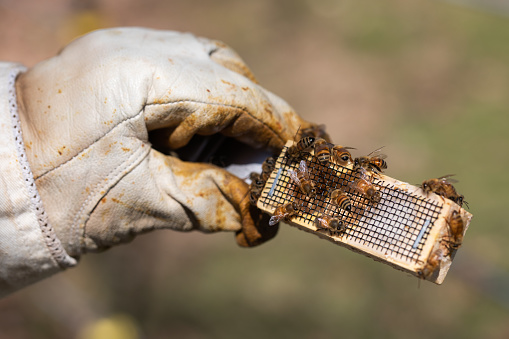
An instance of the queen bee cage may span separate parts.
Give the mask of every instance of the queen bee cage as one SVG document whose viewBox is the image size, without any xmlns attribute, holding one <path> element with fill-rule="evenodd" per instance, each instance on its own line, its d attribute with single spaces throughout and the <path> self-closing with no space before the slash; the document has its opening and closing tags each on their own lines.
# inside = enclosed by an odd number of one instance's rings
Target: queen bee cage
<svg viewBox="0 0 509 339">
<path fill-rule="evenodd" d="M 298 171 L 299 161 L 291 160 L 285 153 L 295 143 L 289 140 L 276 162 L 274 169 L 270 175 L 257 202 L 257 207 L 269 214 L 273 215 L 278 207 L 295 201 L 298 211 L 284 222 L 294 226 L 393 267 L 438 284 L 442 283 L 449 269 L 457 248 L 450 245 L 451 232 L 449 226 L 450 219 L 453 212 L 460 215 L 464 224 L 463 235 L 469 225 L 472 215 L 450 200 L 432 193 L 425 194 L 421 188 L 394 179 L 379 173 L 372 173 L 371 183 L 380 194 L 380 201 L 374 202 L 351 188 L 351 183 L 358 178 L 351 165 L 345 167 L 333 162 L 324 165 L 314 155 L 312 150 L 301 158 L 306 162 L 310 179 L 314 184 L 315 192 L 313 196 L 305 195 L 290 176 L 291 171 Z M 344 229 L 340 232 L 328 232 L 316 227 L 315 220 L 322 215 L 336 216 L 343 223 Z M 331 201 L 330 192 L 337 189 L 346 192 L 351 200 L 351 211 L 344 210 Z M 444 253 L 430 274 L 423 274 L 436 259 L 436 252 Z"/>
</svg>

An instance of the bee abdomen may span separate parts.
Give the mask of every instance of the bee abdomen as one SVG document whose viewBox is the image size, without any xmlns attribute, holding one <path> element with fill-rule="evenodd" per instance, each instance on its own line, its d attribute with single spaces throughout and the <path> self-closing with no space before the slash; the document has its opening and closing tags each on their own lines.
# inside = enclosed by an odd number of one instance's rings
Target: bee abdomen
<svg viewBox="0 0 509 339">
<path fill-rule="evenodd" d="M 330 159 L 330 153 L 326 150 L 323 151 L 319 151 L 321 152 L 317 154 L 317 156 L 318 160 L 323 164 L 328 164 Z"/>
<path fill-rule="evenodd" d="M 351 210 L 351 202 L 349 197 L 345 194 L 342 194 L 337 200 L 337 204 L 339 207 L 340 208 L 344 210 L 349 211 Z"/>
</svg>

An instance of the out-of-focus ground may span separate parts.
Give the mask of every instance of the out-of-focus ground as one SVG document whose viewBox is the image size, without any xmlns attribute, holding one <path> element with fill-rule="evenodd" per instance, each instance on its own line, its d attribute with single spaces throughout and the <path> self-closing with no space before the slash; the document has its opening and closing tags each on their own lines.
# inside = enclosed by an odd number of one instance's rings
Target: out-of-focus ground
<svg viewBox="0 0 509 339">
<path fill-rule="evenodd" d="M 283 224 L 277 238 L 255 249 L 243 249 L 236 246 L 232 234 L 185 234 L 169 231 L 143 235 L 131 243 L 97 255 L 84 255 L 78 267 L 30 287 L 0 301 L 0 338 L 124 338 L 509 338 L 509 225 L 507 221 L 509 148 L 509 10 L 503 1 L 467 1 L 345 0 L 169 1 L 157 0 L 35 1 L 0 0 L 0 60 L 17 61 L 29 66 L 51 56 L 74 37 L 96 28 L 119 26 L 139 26 L 186 31 L 227 42 L 245 59 L 263 85 L 284 98 L 305 118 L 325 124 L 335 143 L 356 147 L 359 156 L 385 144 L 389 165 L 387 175 L 416 184 L 425 179 L 455 172 L 459 192 L 465 195 L 474 218 L 443 286 L 437 286 L 415 278 Z"/>
</svg>

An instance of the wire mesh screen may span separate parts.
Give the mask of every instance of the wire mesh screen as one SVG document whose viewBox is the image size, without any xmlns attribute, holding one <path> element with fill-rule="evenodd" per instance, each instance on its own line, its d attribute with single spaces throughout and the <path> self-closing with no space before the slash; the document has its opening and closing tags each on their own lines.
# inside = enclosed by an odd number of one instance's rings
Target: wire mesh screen
<svg viewBox="0 0 509 339">
<path fill-rule="evenodd" d="M 288 148 L 288 143 L 277 160 L 275 168 L 268 180 L 258 202 L 258 207 L 272 214 L 280 206 L 293 201 L 297 207 L 297 213 L 286 219 L 289 224 L 305 226 L 304 230 L 316 233 L 337 243 L 363 253 L 377 260 L 383 261 L 416 274 L 419 266 L 425 264 L 437 238 L 438 230 L 429 239 L 433 229 L 439 227 L 444 229 L 445 213 L 449 213 L 442 200 L 426 196 L 419 188 L 395 180 L 380 174 L 372 174 L 370 181 L 379 195 L 379 199 L 371 199 L 352 187 L 352 183 L 359 179 L 359 173 L 349 168 L 333 162 L 324 165 L 313 154 L 305 153 L 303 159 L 307 166 L 305 178 L 313 183 L 314 194 L 306 194 L 299 182 L 292 178 L 291 171 L 300 172 L 300 159 L 290 159 L 285 155 Z M 333 232 L 327 229 L 317 228 L 316 218 L 323 215 L 337 217 L 343 224 L 342 232 Z M 345 192 L 349 199 L 349 210 L 344 209 L 336 202 L 331 193 L 337 190 Z"/>
</svg>

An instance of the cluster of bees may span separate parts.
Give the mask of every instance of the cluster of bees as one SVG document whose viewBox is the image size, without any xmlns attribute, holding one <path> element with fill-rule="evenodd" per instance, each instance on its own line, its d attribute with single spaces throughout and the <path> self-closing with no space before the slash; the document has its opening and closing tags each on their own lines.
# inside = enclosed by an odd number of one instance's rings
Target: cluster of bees
<svg viewBox="0 0 509 339">
<path fill-rule="evenodd" d="M 418 273 L 419 277 L 424 279 L 430 277 L 440 265 L 443 259 L 447 256 L 451 256 L 454 250 L 457 250 L 461 245 L 463 241 L 463 237 L 465 226 L 463 219 L 459 211 L 454 210 L 447 221 L 448 227 L 448 234 L 445 238 L 445 248 L 439 247 L 434 250 L 423 267 Z"/>
<path fill-rule="evenodd" d="M 372 183 L 373 173 L 380 173 L 387 168 L 386 156 L 380 152 L 381 148 L 364 157 L 353 158 L 349 150 L 354 148 L 331 144 L 320 135 L 316 135 L 316 130 L 303 130 L 302 138 L 286 150 L 286 161 L 299 163 L 297 170 L 289 169 L 287 173 L 300 194 L 310 199 L 317 195 L 317 183 L 310 179 L 308 164 L 303 158 L 309 155 L 310 151 L 314 149 L 314 155 L 320 164 L 327 167 L 331 161 L 342 166 L 354 165 L 355 178 L 348 182 L 348 187 L 363 196 L 371 203 L 378 203 L 381 198 L 381 194 Z M 262 174 L 251 173 L 251 187 L 250 196 L 252 204 L 256 204 L 266 181 L 274 169 L 275 163 L 274 157 L 270 157 L 262 165 Z M 332 235 L 336 235 L 345 231 L 346 227 L 341 219 L 333 215 L 323 213 L 315 218 L 315 225 L 318 231 L 327 231 Z M 277 206 L 273 215 L 269 221 L 269 225 L 275 225 L 283 220 L 288 221 L 299 212 L 301 207 L 295 200 Z M 327 194 L 331 202 L 346 212 L 351 212 L 352 204 L 348 194 L 343 187 L 335 189 L 328 190 Z"/>
<path fill-rule="evenodd" d="M 381 194 L 373 183 L 373 177 L 383 172 L 387 168 L 386 155 L 382 153 L 382 147 L 365 156 L 353 158 L 350 152 L 354 148 L 331 144 L 319 135 L 311 135 L 304 130 L 302 136 L 296 143 L 287 149 L 285 157 L 288 162 L 298 162 L 298 168 L 294 170 L 289 169 L 287 173 L 299 194 L 311 200 L 317 193 L 317 184 L 310 178 L 308 163 L 303 159 L 309 155 L 311 150 L 314 150 L 314 156 L 322 166 L 328 166 L 331 161 L 344 167 L 352 165 L 353 176 L 345 185 L 352 191 L 365 198 L 368 203 L 377 204 L 381 199 Z M 442 259 L 460 246 L 463 240 L 464 222 L 459 211 L 453 211 L 450 217 L 447 221 L 449 234 L 446 238 L 446 252 L 441 247 L 432 253 L 423 268 L 418 274 L 423 278 L 429 277 L 441 263 Z M 466 203 L 463 195 L 458 194 L 452 183 L 456 181 L 448 176 L 423 181 L 420 187 L 426 194 L 433 193 L 450 200 L 461 206 Z M 267 180 L 275 167 L 276 161 L 274 157 L 269 157 L 262 165 L 262 174 L 252 173 L 250 196 L 251 201 L 255 206 Z M 347 230 L 344 222 L 337 216 L 325 212 L 315 217 L 315 226 L 318 231 L 325 231 L 332 235 L 338 235 Z M 277 206 L 269 222 L 270 225 L 275 225 L 283 220 L 288 221 L 298 213 L 302 207 L 294 200 Z M 336 206 L 348 213 L 352 210 L 352 203 L 348 193 L 342 185 L 341 188 L 331 189 L 327 192 L 329 200 Z"/>
<path fill-rule="evenodd" d="M 463 241 L 463 236 L 465 228 L 465 223 L 462 216 L 458 210 L 454 210 L 446 221 L 448 226 L 448 234 L 445 238 L 445 250 L 441 247 L 435 249 L 428 259 L 422 270 L 417 273 L 422 279 L 430 277 L 433 273 L 440 265 L 443 259 L 447 256 L 451 256 L 454 250 L 457 250 L 461 245 Z M 461 207 L 466 204 L 468 208 L 468 204 L 464 199 L 464 195 L 458 194 L 452 183 L 457 181 L 449 177 L 453 175 L 446 175 L 442 177 L 426 180 L 420 186 L 424 193 L 428 194 L 428 193 L 432 192 L 444 198 L 451 200 Z"/>
<path fill-rule="evenodd" d="M 353 165 L 355 175 L 354 179 L 348 182 L 348 187 L 363 196 L 371 203 L 378 203 L 381 198 L 381 194 L 372 183 L 372 173 L 380 173 L 387 168 L 386 157 L 379 149 L 366 156 L 353 159 L 350 150 L 355 148 L 331 144 L 322 138 L 304 137 L 287 150 L 286 157 L 289 161 L 300 161 L 297 170 L 288 170 L 288 174 L 293 183 L 298 187 L 299 192 L 312 199 L 316 194 L 316 184 L 310 177 L 306 161 L 301 159 L 310 149 L 314 149 L 314 155 L 320 164 L 327 166 L 332 161 L 342 166 Z M 341 219 L 333 215 L 323 213 L 315 218 L 315 225 L 318 231 L 326 230 L 331 235 L 337 235 L 345 231 L 346 227 Z M 295 202 L 290 202 L 277 207 L 269 222 L 273 226 L 282 220 L 288 220 L 300 210 Z M 344 211 L 350 212 L 352 208 L 351 199 L 343 187 L 327 191 L 331 202 Z"/>
</svg>

